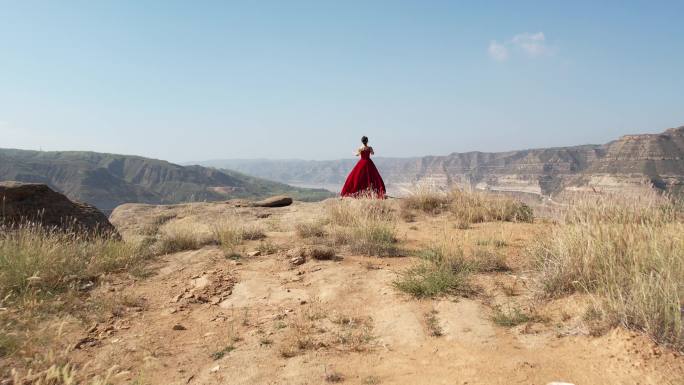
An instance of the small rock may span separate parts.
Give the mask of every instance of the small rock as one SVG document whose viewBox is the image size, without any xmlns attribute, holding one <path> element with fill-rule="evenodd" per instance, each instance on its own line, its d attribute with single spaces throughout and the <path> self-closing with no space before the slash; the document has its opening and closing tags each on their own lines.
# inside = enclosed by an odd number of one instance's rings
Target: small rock
<svg viewBox="0 0 684 385">
<path fill-rule="evenodd" d="M 252 204 L 257 207 L 283 207 L 291 205 L 293 201 L 291 197 L 280 195 L 282 196 L 276 196 L 259 201 Z"/>
<path fill-rule="evenodd" d="M 219 297 L 212 297 L 210 303 L 213 305 L 217 305 L 221 302 L 221 298 Z"/>
<path fill-rule="evenodd" d="M 216 365 L 215 367 L 211 368 L 209 372 L 211 373 L 215 373 L 219 371 L 220 369 L 220 365 Z"/>
<path fill-rule="evenodd" d="M 175 324 L 172 329 L 175 330 L 179 331 L 186 330 L 187 330 L 187 328 L 180 324 Z"/>
<path fill-rule="evenodd" d="M 261 255 L 261 251 L 255 250 L 256 251 L 252 251 L 246 254 L 250 257 L 254 257 L 259 256 Z"/>
<path fill-rule="evenodd" d="M 308 302 L 305 300 L 301 300 L 300 303 L 300 305 L 304 305 Z"/>
<path fill-rule="evenodd" d="M 79 290 L 82 291 L 87 291 L 91 289 L 95 286 L 94 282 L 90 281 L 88 281 L 80 286 Z"/>
<path fill-rule="evenodd" d="M 296 256 L 290 259 L 290 264 L 297 266 L 302 264 L 306 262 L 306 260 L 304 256 Z"/>
<path fill-rule="evenodd" d="M 546 385 L 573 385 L 575 384 L 563 382 L 551 382 Z"/>
<path fill-rule="evenodd" d="M 94 338 L 90 337 L 86 337 L 81 339 L 75 344 L 73 348 L 76 349 L 80 349 L 85 346 L 86 347 L 93 346 L 97 344 L 97 340 Z"/>
</svg>

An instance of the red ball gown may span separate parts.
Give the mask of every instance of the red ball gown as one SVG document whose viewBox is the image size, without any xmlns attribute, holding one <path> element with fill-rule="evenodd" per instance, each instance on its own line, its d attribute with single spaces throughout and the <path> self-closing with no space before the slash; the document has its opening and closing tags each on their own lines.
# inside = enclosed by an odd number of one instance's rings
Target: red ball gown
<svg viewBox="0 0 684 385">
<path fill-rule="evenodd" d="M 352 196 L 352 197 L 369 195 L 374 197 L 385 198 L 386 189 L 382 178 L 374 163 L 370 158 L 372 151 L 372 147 L 367 147 L 360 151 L 361 158 L 348 176 L 341 192 L 341 196 Z"/>
</svg>

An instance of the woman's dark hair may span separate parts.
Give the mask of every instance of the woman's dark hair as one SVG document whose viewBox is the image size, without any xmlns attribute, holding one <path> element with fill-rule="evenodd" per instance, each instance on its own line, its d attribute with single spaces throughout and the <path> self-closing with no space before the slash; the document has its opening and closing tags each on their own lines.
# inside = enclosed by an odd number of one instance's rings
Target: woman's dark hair
<svg viewBox="0 0 684 385">
<path fill-rule="evenodd" d="M 368 142 L 368 137 L 366 136 L 362 136 L 361 141 L 365 146 Z"/>
</svg>

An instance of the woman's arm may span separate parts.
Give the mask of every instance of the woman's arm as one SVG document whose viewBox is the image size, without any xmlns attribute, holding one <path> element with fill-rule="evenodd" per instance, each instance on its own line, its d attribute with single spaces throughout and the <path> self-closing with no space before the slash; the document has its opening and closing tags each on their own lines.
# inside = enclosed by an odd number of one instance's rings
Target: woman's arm
<svg viewBox="0 0 684 385">
<path fill-rule="evenodd" d="M 373 156 L 375 154 L 373 148 L 374 147 L 368 147 L 370 148 L 370 152 Z"/>
</svg>

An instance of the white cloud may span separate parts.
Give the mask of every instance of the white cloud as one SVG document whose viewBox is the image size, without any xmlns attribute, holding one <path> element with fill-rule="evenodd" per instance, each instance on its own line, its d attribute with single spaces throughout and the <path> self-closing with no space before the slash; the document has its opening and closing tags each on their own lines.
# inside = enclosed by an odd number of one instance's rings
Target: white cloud
<svg viewBox="0 0 684 385">
<path fill-rule="evenodd" d="M 508 49 L 505 45 L 501 44 L 494 40 L 492 40 L 489 45 L 488 51 L 490 56 L 495 60 L 500 61 L 504 61 L 508 59 Z"/>
<path fill-rule="evenodd" d="M 524 52 L 533 57 L 545 55 L 551 52 L 547 46 L 545 36 L 543 32 L 531 33 L 524 33 L 518 34 L 513 37 L 512 42 L 514 44 L 521 48 Z"/>
<path fill-rule="evenodd" d="M 541 32 L 532 33 L 524 32 L 515 35 L 509 40 L 499 43 L 494 40 L 491 41 L 488 49 L 490 57 L 498 61 L 504 61 L 508 59 L 511 52 L 520 51 L 529 57 L 539 57 L 552 55 L 554 51 L 547 43 L 545 34 Z"/>
</svg>

